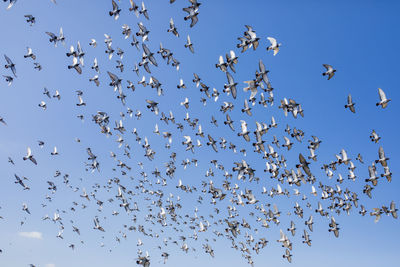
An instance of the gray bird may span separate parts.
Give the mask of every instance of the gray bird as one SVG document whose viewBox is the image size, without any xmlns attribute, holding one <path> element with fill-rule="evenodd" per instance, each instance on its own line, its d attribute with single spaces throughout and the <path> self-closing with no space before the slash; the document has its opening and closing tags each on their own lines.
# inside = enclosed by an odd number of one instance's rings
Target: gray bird
<svg viewBox="0 0 400 267">
<path fill-rule="evenodd" d="M 351 112 L 355 113 L 355 103 L 352 102 L 352 97 L 350 93 L 347 98 L 347 105 L 346 103 L 345 108 L 349 108 Z"/>
<path fill-rule="evenodd" d="M 33 59 L 34 60 L 36 60 L 36 55 L 34 55 L 31 48 L 29 47 L 27 47 L 27 54 L 23 56 L 25 57 L 23 58 L 27 58 L 29 57 Z"/>
<path fill-rule="evenodd" d="M 6 69 L 10 68 L 14 76 L 17 77 L 16 74 L 16 70 L 15 65 L 7 55 L 4 55 L 5 59 L 7 62 L 7 64 L 5 66 Z"/>
<path fill-rule="evenodd" d="M 27 150 L 27 155 L 23 157 L 23 159 L 24 161 L 29 159 L 30 161 L 36 165 L 37 165 L 37 162 L 35 158 L 33 157 L 32 152 L 30 147 L 28 147 Z"/>
<path fill-rule="evenodd" d="M 166 31 L 169 32 L 173 33 L 176 37 L 179 37 L 179 34 L 172 18 L 170 18 L 170 24 L 169 22 L 170 28 Z"/>
<path fill-rule="evenodd" d="M 112 0 L 112 8 L 113 8 L 110 12 L 109 10 L 109 14 L 110 16 L 114 16 L 114 18 L 116 21 L 119 17 L 119 13 L 120 15 L 121 10 L 118 5 L 114 0 Z"/>
<path fill-rule="evenodd" d="M 237 90 L 236 87 L 237 83 L 235 83 L 233 78 L 231 74 L 228 72 L 226 72 L 227 79 L 229 83 L 224 85 L 224 90 L 222 90 L 226 93 L 231 93 L 233 98 L 236 99 L 237 94 Z"/>
<path fill-rule="evenodd" d="M 186 21 L 190 19 L 191 19 L 191 22 L 190 27 L 193 27 L 198 21 L 198 17 L 197 17 L 199 13 L 198 11 L 198 7 L 195 7 L 191 6 L 189 7 L 183 8 L 183 12 L 184 11 L 188 13 L 188 15 L 184 17 L 185 22 Z"/>
<path fill-rule="evenodd" d="M 189 50 L 193 53 L 194 53 L 193 42 L 192 44 L 189 34 L 187 37 L 187 42 L 184 46 L 186 47 L 184 48 L 189 48 Z"/>
<path fill-rule="evenodd" d="M 324 65 L 322 66 L 326 68 L 326 72 L 322 73 L 323 76 L 327 76 L 326 75 L 328 76 L 328 80 L 330 80 L 334 75 L 336 71 L 332 66 L 327 64 L 323 64 Z"/>
<path fill-rule="evenodd" d="M 376 103 L 376 106 L 380 106 L 379 105 L 383 108 L 386 108 L 388 104 L 391 100 L 392 99 L 387 99 L 387 98 L 384 92 L 381 88 L 378 88 L 379 98 L 380 96 L 380 101 Z"/>
</svg>

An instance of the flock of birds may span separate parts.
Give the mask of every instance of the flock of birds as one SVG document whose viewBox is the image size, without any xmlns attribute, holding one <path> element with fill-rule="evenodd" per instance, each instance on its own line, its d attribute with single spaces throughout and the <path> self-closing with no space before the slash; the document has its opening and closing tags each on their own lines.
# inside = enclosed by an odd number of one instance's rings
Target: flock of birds
<svg viewBox="0 0 400 267">
<path fill-rule="evenodd" d="M 115 238 L 118 243 L 132 231 L 158 242 L 159 255 L 165 264 L 175 246 L 186 252 L 198 250 L 192 243 L 200 243 L 204 252 L 214 257 L 213 243 L 220 238 L 226 238 L 248 263 L 253 265 L 253 253 L 257 254 L 271 242 L 279 242 L 283 249 L 282 257 L 291 263 L 293 245 L 291 238 L 300 232 L 304 244 L 311 246 L 315 217 L 319 216 L 327 221 L 328 231 L 339 238 L 340 228 L 336 219 L 340 214 L 353 212 L 374 217 L 376 222 L 385 214 L 397 219 L 397 209 L 393 201 L 387 206 L 377 207 L 367 210 L 358 197 L 363 194 L 370 198 L 378 183 L 391 182 L 392 176 L 383 147 L 377 148 L 377 155 L 368 167 L 369 177 L 363 179 L 356 174 L 356 169 L 365 165 L 362 155 L 351 157 L 345 149 L 341 149 L 331 162 L 318 162 L 316 153 L 322 142 L 318 136 L 310 136 L 307 147 L 309 155 L 298 154 L 298 161 L 291 163 L 285 159 L 285 152 L 301 145 L 306 135 L 303 130 L 289 125 L 280 134 L 276 130 L 278 123 L 273 116 L 270 122 L 256 121 L 254 128 L 244 120 L 250 117 L 255 105 L 272 108 L 274 103 L 274 90 L 268 77 L 269 71 L 260 58 L 254 77 L 244 82 L 247 86 L 242 90 L 251 94 L 247 97 L 239 101 L 238 82 L 233 79 L 239 59 L 233 48 L 224 56 L 220 56 L 215 67 L 226 75 L 227 81 L 222 90 L 208 87 L 199 74 L 194 73 L 192 86 L 200 90 L 200 102 L 205 106 L 208 101 L 218 102 L 224 92 L 227 97 L 219 109 L 210 114 L 212 118 L 209 127 L 201 127 L 206 124 L 191 113 L 191 102 L 187 96 L 180 104 L 181 109 L 174 113 L 185 113 L 184 119 L 176 118 L 172 110 L 162 110 L 159 105 L 164 94 L 163 85 L 151 72 L 151 68 L 160 66 L 160 58 L 179 71 L 180 63 L 172 51 L 161 44 L 158 52 L 151 51 L 148 44 L 150 31 L 143 22 L 139 22 L 136 29 L 125 24 L 121 27 L 124 40 L 131 40 L 131 47 L 141 52 L 142 60 L 134 65 L 133 73 L 146 73 L 136 82 L 120 78 L 126 68 L 123 60 L 124 50 L 113 47 L 114 39 L 104 33 L 105 53 L 109 60 L 116 56 L 118 74 L 113 70 L 107 71 L 110 86 L 126 111 L 121 111 L 113 128 L 109 114 L 104 110 L 91 115 L 92 120 L 106 137 L 116 137 L 118 153 L 110 152 L 114 167 L 115 177 L 107 180 L 104 184 L 95 183 L 90 191 L 72 185 L 69 174 L 57 171 L 53 177 L 63 177 L 63 184 L 80 196 L 68 210 L 57 210 L 53 216 L 44 215 L 43 221 L 52 221 L 58 225 L 59 231 L 56 237 L 62 239 L 64 230 L 68 227 L 78 235 L 91 229 L 80 229 L 75 221 L 63 218 L 93 204 L 99 213 L 93 219 L 93 229 L 105 233 L 109 230 L 101 225 L 106 218 L 125 212 L 130 218 Z M 125 121 L 134 117 L 138 120 L 147 112 L 126 107 L 127 92 L 134 93 L 136 86 L 148 86 L 157 91 L 158 99 L 146 99 L 146 106 L 163 125 L 155 123 L 153 133 L 166 142 L 164 149 L 172 151 L 168 159 L 156 158 L 162 147 L 152 145 L 147 137 L 140 134 L 136 128 L 127 130 Z M 196 168 L 204 158 L 195 159 L 196 150 L 205 149 L 209 154 L 208 168 L 200 187 L 186 183 L 188 179 L 174 179 L 177 169 Z M 83 75 L 85 52 L 79 41 L 76 46 L 71 45 L 65 55 L 73 60 L 67 68 Z M 253 27 L 246 25 L 246 30 L 236 46 L 243 53 L 252 48 L 256 50 L 261 42 Z M 285 116 L 304 117 L 302 105 L 294 100 L 285 98 L 280 101 L 280 106 Z M 146 162 L 137 161 L 140 176 L 133 176 L 135 160 L 132 154 L 138 154 L 140 148 L 149 162 L 157 159 L 165 170 L 146 171 Z M 190 20 L 189 29 L 197 24 L 201 4 L 195 0 L 189 0 L 189 6 L 183 8 L 185 21 Z M 96 149 L 88 147 L 86 151 L 88 157 L 85 166 L 86 171 L 102 173 L 99 157 L 95 153 Z M 137 254 L 136 263 L 143 266 L 150 266 L 154 256 L 141 249 L 146 245 L 140 238 L 137 243 Z M 131 0 L 128 10 L 141 19 L 149 20 L 151 13 L 142 1 L 140 6 Z M 17 67 L 9 56 L 4 55 L 7 74 L 3 76 L 10 87 L 17 76 Z M 234 153 L 241 153 L 242 159 L 229 165 L 221 163 L 227 158 L 217 159 L 220 150 L 230 150 Z M 46 32 L 50 43 L 56 46 L 68 42 L 61 27 L 59 33 Z M 88 80 L 101 87 L 100 67 L 95 57 L 90 69 L 96 73 Z M 58 180 L 47 181 L 49 190 L 45 200 L 50 202 L 61 184 Z M 108 14 L 117 21 L 122 10 L 121 3 L 112 0 Z M 250 165 L 245 159 L 248 152 L 252 152 L 264 162 L 265 168 Z M 274 38 L 268 37 L 267 53 L 278 54 L 281 44 Z M 21 155 L 22 159 L 36 165 L 41 163 L 34 157 L 37 149 L 28 147 L 26 155 Z M 26 177 L 15 174 L 15 183 L 28 191 L 33 184 Z M 386 108 L 391 100 L 387 98 L 383 90 L 379 88 L 377 107 Z M 281 198 L 294 201 L 293 206 L 283 212 L 274 201 Z M 347 186 L 349 180 L 364 183 L 363 192 L 352 192 Z M 43 70 L 32 49 L 28 47 L 24 58 L 33 60 L 38 71 Z M 331 80 L 337 72 L 331 65 L 322 64 L 326 70 L 321 74 Z M 178 29 L 172 17 L 166 31 L 180 39 Z M 242 118 L 230 117 L 238 101 L 242 102 Z M 233 131 L 242 142 L 226 139 L 223 131 Z M 345 107 L 355 114 L 355 104 L 349 93 Z M 45 87 L 43 95 L 48 98 L 62 99 L 58 90 L 53 95 Z M 195 54 L 195 47 L 188 34 L 184 47 Z M 86 106 L 82 91 L 77 90 L 78 107 Z M 109 199 L 100 199 L 96 195 L 103 188 L 111 194 Z M 218 138 L 205 130 L 211 128 L 223 127 Z M 318 163 L 326 177 L 314 175 L 312 170 Z M 184 199 L 189 195 L 194 196 L 197 207 L 193 208 Z M 372 143 L 378 143 L 381 138 L 374 129 L 370 136 Z M 271 233 L 269 241 L 265 236 L 269 228 L 280 228 L 279 234 Z M 113 214 L 101 215 L 105 205 L 113 206 Z M 36 18 L 29 14 L 24 17 L 31 27 L 35 24 Z M 178 90 L 190 87 L 180 78 L 176 86 Z M 226 118 L 221 126 L 215 117 L 219 111 Z M 95 39 L 91 39 L 88 45 L 94 49 L 99 45 Z M 27 203 L 22 203 L 22 211 L 31 214 Z M 44 110 L 48 109 L 46 101 L 42 101 L 37 105 Z M 10 9 L 17 0 L 4 0 Z M 59 156 L 58 148 L 54 147 L 50 156 Z M 202 207 L 213 212 L 200 216 Z M 45 148 L 45 142 L 39 139 L 38 148 Z M 0 116 L 0 122 L 7 127 L 7 119 Z M 8 161 L 13 166 L 18 164 L 9 156 Z M 143 196 L 144 202 L 134 201 L 139 196 Z M 251 183 L 257 183 L 256 189 L 249 189 Z M 179 195 L 171 194 L 171 189 L 178 190 Z M 77 116 L 82 122 L 86 116 L 82 114 Z M 143 223 L 139 223 L 141 214 L 145 214 Z M 209 238 L 202 233 L 209 232 L 214 238 Z M 74 249 L 76 244 L 70 243 L 69 247 Z M 158 225 L 161 229 L 155 230 L 154 225 Z M 178 147 L 184 147 L 181 154 Z"/>
</svg>

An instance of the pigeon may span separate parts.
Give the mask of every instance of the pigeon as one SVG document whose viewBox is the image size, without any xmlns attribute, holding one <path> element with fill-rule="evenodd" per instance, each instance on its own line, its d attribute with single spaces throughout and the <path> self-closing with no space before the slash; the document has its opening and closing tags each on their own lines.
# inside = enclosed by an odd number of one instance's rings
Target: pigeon
<svg viewBox="0 0 400 267">
<path fill-rule="evenodd" d="M 355 103 L 352 102 L 352 97 L 350 93 L 347 98 L 347 105 L 346 103 L 345 108 L 349 108 L 352 113 L 355 113 Z"/>
<path fill-rule="evenodd" d="M 167 32 L 171 32 L 173 34 L 177 37 L 179 37 L 179 34 L 176 27 L 175 26 L 174 22 L 172 18 L 170 18 L 170 27 L 167 31 Z"/>
<path fill-rule="evenodd" d="M 30 26 L 33 26 L 35 24 L 36 20 L 37 19 L 33 16 L 29 14 L 28 15 L 24 15 L 25 19 L 26 17 L 26 22 L 30 24 Z"/>
<path fill-rule="evenodd" d="M 191 23 L 190 25 L 191 29 L 194 25 L 196 25 L 198 21 L 198 17 L 197 17 L 199 13 L 198 11 L 198 7 L 191 6 L 189 7 L 183 8 L 183 12 L 184 11 L 188 13 L 187 16 L 184 17 L 185 22 L 186 21 L 190 19 L 191 19 Z"/>
<path fill-rule="evenodd" d="M 322 66 L 326 68 L 326 72 L 322 73 L 323 76 L 328 76 L 328 80 L 330 80 L 334 75 L 336 71 L 332 66 L 327 64 L 322 64 L 324 65 Z"/>
<path fill-rule="evenodd" d="M 16 74 L 16 70 L 15 65 L 7 55 L 4 55 L 5 59 L 7 62 L 7 64 L 5 66 L 6 69 L 10 68 L 14 76 L 17 77 Z"/>
<path fill-rule="evenodd" d="M 381 88 L 378 88 L 379 98 L 380 96 L 380 102 L 378 102 L 377 101 L 376 106 L 381 106 L 382 108 L 386 108 L 388 104 L 391 100 L 386 98 L 386 94 L 384 92 Z"/>
<path fill-rule="evenodd" d="M 268 40 L 270 41 L 271 45 L 267 47 L 267 51 L 273 50 L 273 54 L 274 56 L 279 52 L 279 48 L 281 45 L 280 43 L 278 44 L 275 38 L 271 37 L 267 37 Z"/>
<path fill-rule="evenodd" d="M 23 56 L 25 57 L 23 58 L 29 58 L 27 57 L 34 59 L 32 60 L 36 60 L 36 55 L 34 55 L 31 48 L 29 47 L 27 47 L 27 54 Z"/>
<path fill-rule="evenodd" d="M 118 5 L 114 0 L 112 0 L 112 8 L 113 8 L 110 12 L 109 10 L 109 14 L 110 16 L 114 16 L 114 18 L 116 21 L 119 17 L 119 13 L 120 15 L 121 10 Z"/>
<path fill-rule="evenodd" d="M 189 48 L 189 50 L 193 53 L 194 53 L 193 42 L 192 44 L 189 34 L 187 37 L 187 42 L 184 46 L 186 47 L 184 48 Z"/>
<path fill-rule="evenodd" d="M 149 20 L 149 17 L 147 8 L 146 8 L 144 3 L 142 0 L 141 6 L 141 10 L 139 11 L 139 15 L 140 14 L 144 15 L 147 20 Z"/>
<path fill-rule="evenodd" d="M 35 158 L 33 157 L 32 152 L 30 147 L 28 147 L 27 150 L 27 155 L 23 157 L 23 159 L 24 161 L 29 159 L 30 161 L 36 165 L 37 165 L 37 162 Z"/>
</svg>

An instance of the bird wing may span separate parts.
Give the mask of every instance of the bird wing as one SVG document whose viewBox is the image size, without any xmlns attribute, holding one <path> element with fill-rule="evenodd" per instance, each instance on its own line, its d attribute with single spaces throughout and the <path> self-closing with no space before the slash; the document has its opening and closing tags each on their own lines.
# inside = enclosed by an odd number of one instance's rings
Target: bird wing
<svg viewBox="0 0 400 267">
<path fill-rule="evenodd" d="M 330 71 L 334 69 L 333 68 L 331 65 L 327 64 L 323 64 L 323 66 L 328 70 L 326 71 Z"/>
<path fill-rule="evenodd" d="M 383 90 L 380 88 L 378 88 L 379 96 L 382 102 L 383 101 L 387 99 L 385 94 Z"/>
<path fill-rule="evenodd" d="M 117 3 L 113 0 L 112 1 L 113 10 L 117 10 L 118 8 L 118 7 Z"/>
<path fill-rule="evenodd" d="M 12 65 L 13 63 L 10 58 L 6 55 L 4 55 L 4 56 L 6 60 L 9 65 Z"/>
<path fill-rule="evenodd" d="M 196 15 L 191 18 L 192 20 L 190 26 L 191 27 L 193 27 L 198 21 L 197 15 Z"/>
<path fill-rule="evenodd" d="M 243 120 L 241 120 L 241 125 L 242 133 L 247 133 L 247 123 Z"/>
<path fill-rule="evenodd" d="M 117 80 L 118 82 L 118 77 L 114 74 L 108 71 L 107 72 L 108 74 L 111 79 L 116 82 Z"/>
<path fill-rule="evenodd" d="M 267 37 L 268 41 L 269 40 L 271 44 L 271 46 L 275 47 L 277 44 L 277 42 L 275 38 L 271 37 Z"/>
</svg>

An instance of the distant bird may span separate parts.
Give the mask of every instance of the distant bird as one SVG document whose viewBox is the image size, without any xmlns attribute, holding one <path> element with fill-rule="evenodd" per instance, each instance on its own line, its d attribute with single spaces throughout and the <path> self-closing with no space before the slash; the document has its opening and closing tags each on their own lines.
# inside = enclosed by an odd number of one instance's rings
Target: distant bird
<svg viewBox="0 0 400 267">
<path fill-rule="evenodd" d="M 251 93 L 249 99 L 253 99 L 257 93 L 257 89 L 258 85 L 256 81 L 255 80 L 251 80 L 249 81 L 244 81 L 248 86 L 244 88 L 243 87 L 243 91 L 248 92 L 246 91 L 251 91 Z"/>
<path fill-rule="evenodd" d="M 58 90 L 56 90 L 52 97 L 55 98 L 57 98 L 59 101 L 61 98 L 61 96 Z"/>
<path fill-rule="evenodd" d="M 45 32 L 46 34 L 50 36 L 49 42 L 51 43 L 53 42 L 55 47 L 57 47 L 57 44 L 58 38 L 54 33 L 50 32 Z"/>
<path fill-rule="evenodd" d="M 26 17 L 26 22 L 31 24 L 29 25 L 32 26 L 34 25 L 36 21 L 35 17 L 29 14 L 30 15 L 24 15 L 25 19 Z"/>
<path fill-rule="evenodd" d="M 78 65 L 80 64 L 77 57 L 73 57 L 73 61 L 72 65 L 68 65 L 68 69 L 72 69 L 72 68 L 76 70 L 78 74 L 82 74 L 82 70 L 80 66 Z"/>
<path fill-rule="evenodd" d="M 113 8 L 110 12 L 109 10 L 109 14 L 110 16 L 114 16 L 114 18 L 116 21 L 119 17 L 119 13 L 120 15 L 121 10 L 118 5 L 114 0 L 112 0 L 112 8 Z"/>
<path fill-rule="evenodd" d="M 18 0 L 3 0 L 3 2 L 5 2 L 9 1 L 9 3 L 7 7 L 7 10 L 11 9 L 13 6 L 17 1 Z"/>
<path fill-rule="evenodd" d="M 14 79 L 13 77 L 5 75 L 3 75 L 3 76 L 8 84 L 9 87 L 12 83 Z"/>
<path fill-rule="evenodd" d="M 173 33 L 176 37 L 179 37 L 179 34 L 172 18 L 170 18 L 170 28 L 166 31 L 169 32 Z"/>
<path fill-rule="evenodd" d="M 82 95 L 78 95 L 79 104 L 78 102 L 76 105 L 77 106 L 86 106 L 86 104 L 83 100 L 81 96 Z"/>
<path fill-rule="evenodd" d="M 378 102 L 377 101 L 376 106 L 380 106 L 379 105 L 383 108 L 386 108 L 388 104 L 391 100 L 392 99 L 387 99 L 385 94 L 383 90 L 380 88 L 378 88 L 379 98 L 380 96 L 380 102 Z"/>
<path fill-rule="evenodd" d="M 139 15 L 140 14 L 144 15 L 147 20 L 149 20 L 149 17 L 147 8 L 146 8 L 144 3 L 142 0 L 141 6 L 141 10 L 139 11 Z"/>
<path fill-rule="evenodd" d="M 28 213 L 29 214 L 31 214 L 26 203 L 23 203 L 23 205 L 22 210 Z"/>
<path fill-rule="evenodd" d="M 48 109 L 47 108 L 47 104 L 43 101 L 42 101 L 37 105 L 40 107 L 44 110 Z"/>
<path fill-rule="evenodd" d="M 95 39 L 91 39 L 91 42 L 88 44 L 94 47 L 98 46 L 97 45 L 97 43 Z"/>
<path fill-rule="evenodd" d="M 334 75 L 336 71 L 332 66 L 327 64 L 323 64 L 324 65 L 322 66 L 326 68 L 326 72 L 322 73 L 323 76 L 327 76 L 326 75 L 328 76 L 328 80 L 330 80 Z"/>
<path fill-rule="evenodd" d="M 4 55 L 5 59 L 7 62 L 7 64 L 5 66 L 6 69 L 10 68 L 14 76 L 17 77 L 16 74 L 16 70 L 15 65 L 7 55 Z"/>
<path fill-rule="evenodd" d="M 352 102 L 352 97 L 350 93 L 347 98 L 347 105 L 346 103 L 345 108 L 349 108 L 351 112 L 355 113 L 355 103 Z"/>
<path fill-rule="evenodd" d="M 34 62 L 34 69 L 38 69 L 36 70 L 41 71 L 42 69 L 42 65 L 41 67 L 40 63 L 36 62 Z"/>
<path fill-rule="evenodd" d="M 36 55 L 34 55 L 31 48 L 29 47 L 27 47 L 27 54 L 23 56 L 25 57 L 23 58 L 27 58 L 29 57 L 33 59 L 34 60 L 36 60 Z"/>
<path fill-rule="evenodd" d="M 99 80 L 99 76 L 97 75 L 94 76 L 88 80 L 94 82 L 96 85 L 97 86 L 101 85 L 100 84 Z"/>
<path fill-rule="evenodd" d="M 57 148 L 55 145 L 54 148 L 52 152 L 51 151 L 51 155 L 59 155 L 58 150 L 57 152 Z"/>
<path fill-rule="evenodd" d="M 235 83 L 233 78 L 231 74 L 228 72 L 226 72 L 226 75 L 229 83 L 224 85 L 224 89 L 223 91 L 229 94 L 230 92 L 235 100 L 237 96 L 237 91 L 236 87 L 237 83 Z"/>
<path fill-rule="evenodd" d="M 41 147 L 39 148 L 43 148 L 44 144 L 44 142 L 39 140 L 38 143 L 38 145 Z"/>
<path fill-rule="evenodd" d="M 1 124 L 7 125 L 7 123 L 6 123 L 4 118 L 0 116 L 0 123 L 3 123 Z"/>
<path fill-rule="evenodd" d="M 280 43 L 278 44 L 275 38 L 271 37 L 267 37 L 268 40 L 270 41 L 271 45 L 267 47 L 267 51 L 273 50 L 274 54 L 273 52 L 274 57 L 279 51 L 279 47 L 282 45 Z"/>
<path fill-rule="evenodd" d="M 185 88 L 186 88 L 186 86 L 183 81 L 183 79 L 180 79 L 180 81 L 178 85 L 177 86 L 178 89 Z"/>
<path fill-rule="evenodd" d="M 130 12 L 134 11 L 135 14 L 138 19 L 139 15 L 139 6 L 137 6 L 133 0 L 130 0 L 130 3 L 131 7 L 129 9 Z"/>
<path fill-rule="evenodd" d="M 24 161 L 29 159 L 30 161 L 36 165 L 37 165 L 37 162 L 35 158 L 33 157 L 32 152 L 30 147 L 28 147 L 27 150 L 27 155 L 23 157 L 23 159 Z"/>
<path fill-rule="evenodd" d="M 194 53 L 193 42 L 192 44 L 189 34 L 187 37 L 187 42 L 184 46 L 186 47 L 184 48 L 189 48 L 189 50 L 193 53 Z"/>
<path fill-rule="evenodd" d="M 216 68 L 220 68 L 221 71 L 226 72 L 227 70 L 228 65 L 224 60 L 223 56 L 221 55 L 220 54 L 218 61 L 218 62 L 219 63 L 215 64 Z"/>
<path fill-rule="evenodd" d="M 184 11 L 188 13 L 188 15 L 184 17 L 185 22 L 186 21 L 190 19 L 191 19 L 191 22 L 190 27 L 192 27 L 197 24 L 198 20 L 198 17 L 197 17 L 199 13 L 198 11 L 198 7 L 191 6 L 189 7 L 183 8 L 183 12 Z M 198 4 L 200 4 L 199 2 Z"/>
<path fill-rule="evenodd" d="M 372 132 L 370 136 L 371 141 L 377 143 L 378 143 L 378 141 L 382 138 L 374 131 L 376 130 L 372 130 Z"/>
</svg>

